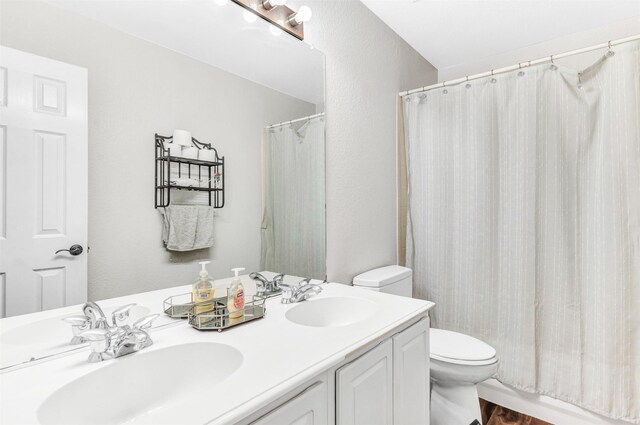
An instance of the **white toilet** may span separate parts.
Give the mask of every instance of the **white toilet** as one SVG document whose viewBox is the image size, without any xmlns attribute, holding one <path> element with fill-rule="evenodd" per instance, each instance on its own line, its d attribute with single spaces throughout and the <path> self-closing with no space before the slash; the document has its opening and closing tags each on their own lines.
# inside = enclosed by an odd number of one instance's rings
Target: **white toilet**
<svg viewBox="0 0 640 425">
<path fill-rule="evenodd" d="M 430 333 L 430 355 L 431 393 L 431 425 L 446 425 L 463 424 L 482 423 L 478 396 L 476 385 L 492 377 L 497 372 L 497 361 L 495 349 L 482 341 L 467 335 L 450 331 L 431 328 Z"/>
<path fill-rule="evenodd" d="M 460 333 L 432 328 L 430 332 L 431 417 L 431 425 L 466 425 L 482 423 L 476 384 L 485 381 L 494 375 L 497 369 L 496 351 L 493 347 L 475 338 Z M 412 297 L 412 270 L 405 267 L 393 265 L 372 270 L 356 276 L 353 281 L 353 286 L 386 293 Z"/>
</svg>

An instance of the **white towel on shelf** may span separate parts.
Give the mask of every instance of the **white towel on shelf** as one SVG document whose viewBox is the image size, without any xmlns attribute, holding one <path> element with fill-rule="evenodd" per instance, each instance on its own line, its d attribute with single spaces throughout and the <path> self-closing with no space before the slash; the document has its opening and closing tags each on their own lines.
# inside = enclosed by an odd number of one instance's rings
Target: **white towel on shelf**
<svg viewBox="0 0 640 425">
<path fill-rule="evenodd" d="M 168 250 L 177 251 L 188 251 L 212 247 L 213 245 L 213 230 L 214 208 L 209 206 L 195 205 L 170 205 L 167 207 L 159 209 L 164 218 L 164 223 L 162 235 L 163 242 Z"/>
</svg>

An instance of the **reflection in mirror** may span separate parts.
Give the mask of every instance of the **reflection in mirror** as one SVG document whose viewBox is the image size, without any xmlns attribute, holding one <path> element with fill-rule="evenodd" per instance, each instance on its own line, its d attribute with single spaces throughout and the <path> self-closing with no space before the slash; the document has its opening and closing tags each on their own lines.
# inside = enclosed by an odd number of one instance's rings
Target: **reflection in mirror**
<svg viewBox="0 0 640 425">
<path fill-rule="evenodd" d="M 262 230 L 262 270 L 276 270 L 293 275 L 324 279 L 325 275 L 325 235 L 324 114 L 320 113 L 305 118 L 269 126 L 266 131 L 263 168 L 263 184 L 264 208 Z"/>
<path fill-rule="evenodd" d="M 0 215 L 0 306 L 2 347 L 20 345 L 18 336 L 34 322 L 81 314 L 78 303 L 122 297 L 117 303 L 105 302 L 110 309 L 131 301 L 127 295 L 191 284 L 198 276 L 198 261 L 211 260 L 208 269 L 214 279 L 231 277 L 230 268 L 242 266 L 248 271 L 269 271 L 323 279 L 325 275 L 324 142 L 324 57 L 321 52 L 260 20 L 250 23 L 243 19 L 243 9 L 231 2 L 108 0 L 3 0 L 0 18 L 1 145 L 0 150 Z M 211 242 L 206 249 L 170 251 L 163 241 L 164 216 L 154 206 L 155 135 L 173 136 L 175 130 L 185 130 L 200 142 L 210 144 L 224 160 L 224 207 L 212 209 Z M 170 205 L 209 207 L 207 190 L 171 189 Z M 171 163 L 172 173 L 194 170 L 192 160 L 212 161 L 203 154 L 188 152 L 186 147 L 166 147 L 166 154 L 183 160 Z M 206 173 L 194 184 L 207 186 L 214 179 Z M 71 337 L 70 330 L 58 343 L 61 349 Z M 23 350 L 19 356 L 33 356 L 33 351 Z M 139 310 L 153 310 L 159 306 L 141 306 Z M 42 311 L 41 316 L 19 316 Z M 69 306 L 58 311 L 44 311 Z"/>
</svg>

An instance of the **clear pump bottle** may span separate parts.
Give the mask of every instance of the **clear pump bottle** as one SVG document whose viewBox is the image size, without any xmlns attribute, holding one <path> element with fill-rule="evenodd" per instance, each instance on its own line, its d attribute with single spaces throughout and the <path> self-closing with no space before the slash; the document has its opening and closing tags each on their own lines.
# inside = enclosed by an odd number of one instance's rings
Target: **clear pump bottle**
<svg viewBox="0 0 640 425">
<path fill-rule="evenodd" d="M 245 298 L 244 297 L 244 290 L 241 279 L 239 277 L 239 272 L 244 271 L 244 268 L 235 268 L 231 270 L 235 273 L 228 291 L 228 297 L 227 306 L 229 313 L 229 317 L 232 319 L 237 319 L 243 317 L 244 313 Z"/>
<path fill-rule="evenodd" d="M 192 291 L 193 295 L 193 302 L 198 303 L 204 303 L 200 305 L 196 304 L 195 309 L 195 313 L 198 314 L 212 310 L 212 304 L 207 302 L 213 301 L 215 292 L 214 281 L 209 277 L 209 273 L 206 269 L 206 265 L 210 263 L 210 261 L 199 262 L 202 268 L 199 274 L 199 279 L 194 282 Z"/>
</svg>

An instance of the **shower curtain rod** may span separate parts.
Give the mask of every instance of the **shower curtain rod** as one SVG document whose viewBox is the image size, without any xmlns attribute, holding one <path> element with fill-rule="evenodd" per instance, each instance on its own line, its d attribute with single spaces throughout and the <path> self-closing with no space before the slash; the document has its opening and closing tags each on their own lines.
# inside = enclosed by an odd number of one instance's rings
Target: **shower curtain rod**
<svg viewBox="0 0 640 425">
<path fill-rule="evenodd" d="M 503 73 L 515 70 L 522 69 L 535 65 L 547 62 L 553 62 L 554 60 L 587 52 L 617 45 L 637 40 L 640 40 L 640 34 L 588 47 L 559 54 L 556 54 L 542 58 L 528 61 L 505 67 L 477 74 L 443 82 L 398 93 L 401 97 L 416 93 L 428 91 L 433 89 L 446 87 L 473 80 Z"/>
<path fill-rule="evenodd" d="M 304 117 L 292 120 L 279 123 L 267 126 L 268 129 L 284 125 L 290 124 L 301 121 L 306 120 L 310 120 L 315 118 L 324 116 L 326 114 L 323 112 L 321 113 L 320 113 Z"/>
</svg>

